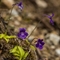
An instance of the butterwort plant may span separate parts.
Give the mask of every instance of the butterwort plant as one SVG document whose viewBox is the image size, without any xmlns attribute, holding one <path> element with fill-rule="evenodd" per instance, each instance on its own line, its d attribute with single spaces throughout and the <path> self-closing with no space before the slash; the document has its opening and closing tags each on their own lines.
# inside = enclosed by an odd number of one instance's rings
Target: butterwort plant
<svg viewBox="0 0 60 60">
<path fill-rule="evenodd" d="M 17 3 L 13 4 L 14 7 L 15 5 L 19 7 L 20 11 L 21 10 L 23 9 L 23 5 L 22 2 Z"/>
<path fill-rule="evenodd" d="M 46 15 L 46 13 L 45 16 L 47 16 L 50 20 L 50 22 L 53 26 L 54 24 L 53 18 L 54 14 L 52 13 L 51 17 L 50 15 Z"/>
<path fill-rule="evenodd" d="M 20 28 L 18 34 L 17 32 L 17 37 L 21 39 L 21 40 L 25 40 L 30 46 L 32 48 L 35 48 L 31 45 L 30 45 L 30 41 L 29 43 L 28 39 L 26 39 L 28 35 L 28 33 L 25 28 Z"/>
<path fill-rule="evenodd" d="M 23 6 L 22 2 L 17 3 L 13 4 L 10 15 L 9 16 L 9 17 L 4 20 L 9 20 L 12 15 L 13 8 L 16 6 L 18 6 L 18 7 L 22 12 Z"/>
<path fill-rule="evenodd" d="M 36 48 L 39 48 L 40 50 L 42 50 L 45 43 L 43 42 L 43 39 L 37 39 L 37 42 L 36 42 L 35 46 L 30 43 L 28 39 L 32 35 L 32 33 L 30 35 L 28 33 L 25 28 L 19 28 L 19 32 L 17 33 L 17 38 L 19 38 L 20 40 L 25 41 L 29 44 L 29 46 L 31 49 L 35 50 Z M 10 53 L 12 53 L 16 57 L 17 60 L 25 60 L 31 50 L 30 50 L 28 52 L 24 51 L 24 49 L 22 47 L 19 46 L 14 46 L 15 47 L 10 50 Z M 13 6 L 17 5 L 22 10 L 23 9 L 23 5 L 22 2 L 19 2 L 19 3 L 14 4 Z M 37 26 L 34 28 L 32 32 L 36 29 Z M 28 35 L 29 35 L 29 36 Z M 28 37 L 28 38 L 27 38 Z"/>
<path fill-rule="evenodd" d="M 31 49 L 35 50 L 37 48 L 41 49 L 39 50 L 43 49 L 43 47 L 45 43 L 44 44 L 43 39 L 38 39 L 36 43 L 35 47 L 31 44 L 30 43 L 26 38 L 28 35 L 28 34 L 25 28 L 20 28 L 18 34 L 17 32 L 17 37 L 21 39 L 19 40 L 24 40 L 29 44 Z M 16 46 L 10 50 L 10 54 L 11 53 L 15 56 L 17 60 L 25 60 L 28 55 L 30 51 L 30 49 L 28 52 L 24 51 L 22 47 L 18 46 Z"/>
<path fill-rule="evenodd" d="M 36 45 L 37 48 L 42 49 L 43 49 L 44 44 L 45 44 L 43 40 L 44 39 L 38 39 Z"/>
<path fill-rule="evenodd" d="M 26 38 L 28 35 L 28 33 L 27 33 L 25 28 L 20 28 L 18 34 L 17 33 L 18 38 L 22 39 L 22 40 L 26 39 Z"/>
<path fill-rule="evenodd" d="M 29 36 L 28 36 L 28 33 L 25 28 L 20 28 L 18 33 L 17 33 L 17 36 L 9 36 L 9 35 L 5 34 L 2 33 L 2 34 L 0 34 L 0 39 L 2 39 L 3 38 L 8 43 L 10 38 L 11 39 L 11 38 L 17 38 L 18 37 L 19 39 L 23 41 L 25 40 L 29 44 L 31 49 L 35 50 L 36 48 L 39 48 L 40 50 L 43 49 L 43 47 L 45 43 L 44 42 L 43 39 L 37 39 L 37 42 L 36 42 L 35 46 L 33 45 L 29 42 L 27 37 L 30 37 L 32 34 L 29 35 Z M 22 47 L 19 46 L 14 46 L 14 48 L 11 49 L 10 51 L 10 53 L 12 53 L 16 57 L 17 60 L 25 60 L 31 50 L 30 50 L 26 52 L 26 51 L 24 51 L 24 49 Z M 22 2 L 17 3 L 13 4 L 13 7 L 17 5 L 20 8 L 21 11 L 23 9 L 23 5 Z M 52 22 L 53 20 L 52 21 L 53 13 L 52 16 L 49 16 L 47 15 L 48 18 L 49 18 L 52 24 L 54 23 Z M 36 29 L 37 26 L 33 30 L 32 32 Z M 11 14 L 10 14 L 9 19 L 11 17 Z M 12 10 L 11 10 L 11 13 L 12 13 Z M 13 9 L 13 8 L 12 8 Z"/>
<path fill-rule="evenodd" d="M 10 54 L 11 53 L 15 56 L 17 60 L 25 60 L 29 53 L 29 52 L 24 51 L 22 48 L 23 47 L 17 46 L 16 46 L 10 50 Z"/>
<path fill-rule="evenodd" d="M 16 38 L 16 36 L 10 36 L 5 33 L 6 34 L 1 33 L 3 34 L 0 34 L 0 39 L 4 39 L 8 44 L 9 40 L 9 39 Z"/>
<path fill-rule="evenodd" d="M 28 44 L 30 44 L 28 40 L 26 38 L 28 35 L 28 33 L 27 33 L 25 28 L 20 28 L 19 31 L 18 35 L 17 33 L 18 38 L 22 39 L 23 41 L 25 39 Z M 44 44 L 43 39 L 37 39 L 36 45 L 35 46 L 40 49 L 43 49 L 43 47 L 45 43 Z M 32 45 L 29 46 L 34 47 Z"/>
</svg>

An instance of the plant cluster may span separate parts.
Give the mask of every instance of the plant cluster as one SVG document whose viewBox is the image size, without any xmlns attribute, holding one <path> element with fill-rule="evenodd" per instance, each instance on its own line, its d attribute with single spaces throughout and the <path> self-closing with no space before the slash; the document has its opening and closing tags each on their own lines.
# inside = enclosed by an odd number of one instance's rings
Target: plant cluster
<svg viewBox="0 0 60 60">
<path fill-rule="evenodd" d="M 18 38 L 23 41 L 27 41 L 26 42 L 29 46 L 31 49 L 35 50 L 37 48 L 41 50 L 43 49 L 45 42 L 44 43 L 43 39 L 39 39 L 39 37 L 36 42 L 35 46 L 31 44 L 28 40 L 29 37 L 31 37 L 27 35 L 29 35 L 25 28 L 19 28 L 19 31 L 16 36 L 10 36 L 6 34 L 2 34 L 4 33 L 0 34 L 0 39 L 2 39 L 3 38 L 8 44 L 9 40 L 9 39 L 16 38 Z M 28 55 L 30 51 L 30 50 L 26 52 L 21 46 L 17 45 L 15 47 L 10 50 L 10 53 L 14 55 L 15 56 L 17 60 L 25 60 Z M 23 9 L 23 5 L 22 2 L 18 2 L 20 3 L 13 4 L 13 8 L 16 4 L 20 9 L 21 11 Z M 50 22 L 53 26 L 54 24 L 54 23 L 52 19 L 52 18 L 54 15 L 53 13 L 52 16 L 46 15 L 44 16 L 47 16 L 50 20 Z"/>
</svg>

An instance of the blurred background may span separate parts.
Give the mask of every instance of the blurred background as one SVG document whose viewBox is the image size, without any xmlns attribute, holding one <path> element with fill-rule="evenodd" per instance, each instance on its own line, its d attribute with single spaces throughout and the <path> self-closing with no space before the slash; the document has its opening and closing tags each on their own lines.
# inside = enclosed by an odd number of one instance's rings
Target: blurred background
<svg viewBox="0 0 60 60">
<path fill-rule="evenodd" d="M 10 27 L 14 28 L 14 32 L 18 32 L 18 29 L 22 27 L 26 28 L 29 34 L 30 34 L 37 24 L 37 27 L 29 38 L 29 42 L 30 40 L 31 42 L 34 37 L 37 38 L 43 39 L 45 43 L 44 48 L 42 50 L 38 50 L 37 48 L 37 52 L 38 54 L 39 60 L 41 59 L 42 60 L 41 58 L 43 58 L 45 60 L 60 60 L 60 0 L 0 0 L 0 16 L 8 22 L 9 26 L 12 26 Z M 11 19 L 7 19 L 9 16 L 11 12 L 12 6 L 14 4 L 19 2 L 22 2 L 23 6 L 22 12 L 16 5 L 14 8 L 13 8 L 11 17 L 9 18 Z M 48 19 L 45 15 L 44 17 L 44 14 L 51 15 L 52 15 L 53 12 L 54 14 L 53 18 L 54 24 L 54 26 L 51 24 L 49 18 Z"/>
</svg>

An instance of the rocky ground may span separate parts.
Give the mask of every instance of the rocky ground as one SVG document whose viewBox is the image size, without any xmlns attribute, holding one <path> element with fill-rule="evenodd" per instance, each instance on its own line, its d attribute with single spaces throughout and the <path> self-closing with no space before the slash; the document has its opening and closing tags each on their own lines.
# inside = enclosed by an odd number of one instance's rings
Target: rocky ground
<svg viewBox="0 0 60 60">
<path fill-rule="evenodd" d="M 9 32 L 6 34 L 11 35 L 16 35 L 18 31 L 18 29 L 22 27 L 26 28 L 29 34 L 30 34 L 36 25 L 37 25 L 37 27 L 34 31 L 32 35 L 29 37 L 29 42 L 30 40 L 33 44 L 35 40 L 33 42 L 32 40 L 34 37 L 44 39 L 45 44 L 43 49 L 41 50 L 38 49 L 35 51 L 32 50 L 28 57 L 27 56 L 26 60 L 60 60 L 60 0 L 56 1 L 58 0 L 22 0 L 22 2 L 24 6 L 23 10 L 21 11 L 20 9 L 16 9 L 19 14 L 19 18 L 21 19 L 18 19 L 13 15 L 12 16 L 9 21 L 9 19 L 7 20 L 5 20 L 9 15 L 10 8 L 9 10 L 8 7 L 1 2 L 0 5 L 0 13 L 2 17 L 1 19 L 0 17 L 0 33 L 5 33 L 6 30 Z M 19 44 L 24 45 L 20 43 L 22 42 L 19 42 L 19 39 L 11 39 L 9 43 L 8 44 L 2 39 L 0 39 L 0 60 L 15 60 L 14 56 L 13 56 L 9 53 L 9 49 L 10 49 L 16 45 L 18 44 L 21 45 Z M 51 24 L 48 18 L 44 16 L 44 14 L 51 15 L 53 13 L 54 13 L 54 17 L 53 18 L 54 22 L 54 26 L 52 25 Z M 18 2 L 21 0 L 16 0 L 18 1 L 14 0 L 16 1 L 14 2 Z M 4 23 L 2 21 L 6 22 L 5 23 L 5 26 Z M 27 48 L 26 45 L 25 48 Z M 12 13 L 14 14 L 15 12 Z"/>
</svg>

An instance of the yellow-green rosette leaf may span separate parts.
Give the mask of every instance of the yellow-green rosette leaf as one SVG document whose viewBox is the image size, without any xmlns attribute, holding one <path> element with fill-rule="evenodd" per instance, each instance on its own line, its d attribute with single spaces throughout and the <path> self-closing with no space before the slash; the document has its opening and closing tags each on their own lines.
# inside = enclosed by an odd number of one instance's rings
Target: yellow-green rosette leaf
<svg viewBox="0 0 60 60">
<path fill-rule="evenodd" d="M 5 40 L 8 44 L 9 41 L 10 40 L 4 37 Z"/>
<path fill-rule="evenodd" d="M 16 36 L 7 36 L 5 37 L 10 39 L 11 38 L 16 38 Z"/>
<path fill-rule="evenodd" d="M 20 55 L 18 50 L 18 46 L 15 46 L 14 48 L 10 50 L 10 54 L 11 52 L 15 57 L 20 58 Z"/>
<path fill-rule="evenodd" d="M 0 34 L 0 38 L 3 38 L 4 36 L 4 34 Z"/>
<path fill-rule="evenodd" d="M 26 52 L 24 55 L 22 60 L 25 60 L 29 53 L 30 52 Z"/>
<path fill-rule="evenodd" d="M 10 50 L 10 53 L 15 53 L 17 48 L 17 46 L 14 47 L 14 48 Z"/>
<path fill-rule="evenodd" d="M 36 48 L 32 45 L 30 45 L 30 47 L 31 49 L 36 50 Z"/>
<path fill-rule="evenodd" d="M 20 58 L 22 58 L 25 53 L 25 51 L 21 48 L 23 47 L 18 46 L 19 52 L 20 54 Z"/>
<path fill-rule="evenodd" d="M 28 40 L 25 40 L 29 45 L 30 43 Z"/>
<path fill-rule="evenodd" d="M 19 57 L 21 56 L 17 53 L 12 54 L 17 57 Z"/>
</svg>

